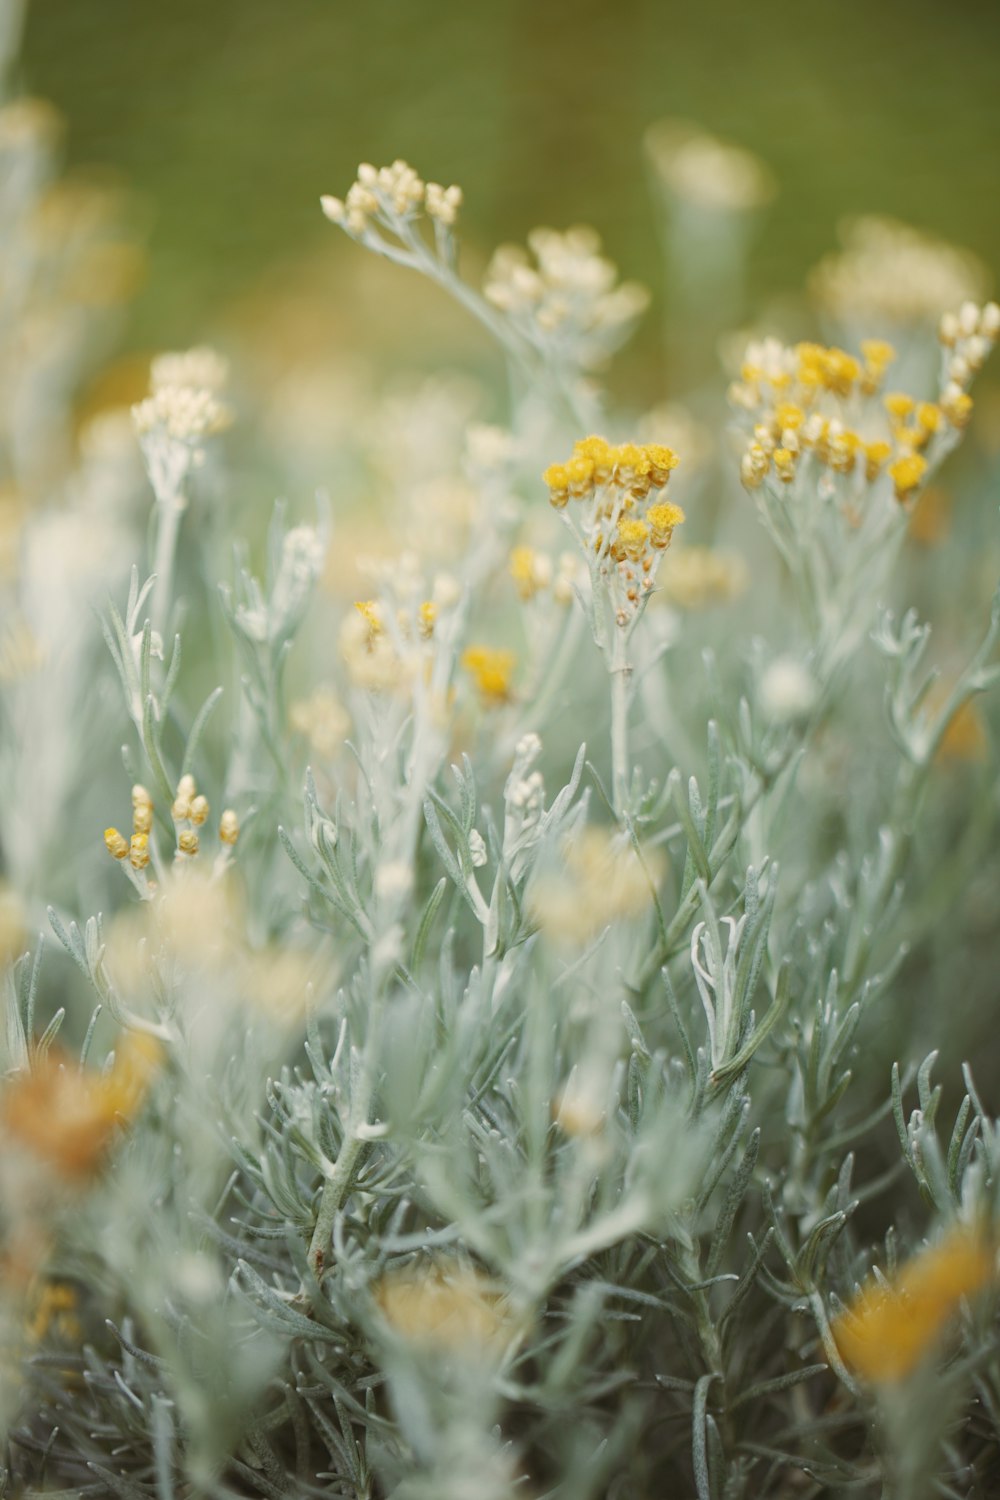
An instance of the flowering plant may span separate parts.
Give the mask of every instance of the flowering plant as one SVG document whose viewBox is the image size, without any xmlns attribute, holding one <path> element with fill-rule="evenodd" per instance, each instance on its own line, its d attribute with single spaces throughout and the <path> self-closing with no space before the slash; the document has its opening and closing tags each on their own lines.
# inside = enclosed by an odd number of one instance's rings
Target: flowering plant
<svg viewBox="0 0 1000 1500">
<path fill-rule="evenodd" d="M 354 457 L 379 472 L 386 531 L 409 542 L 372 560 L 363 594 L 338 596 L 332 577 L 353 525 L 342 495 L 292 527 L 277 509 L 263 551 L 219 546 L 230 529 L 216 486 L 225 428 L 237 417 L 224 360 L 204 349 L 155 361 L 151 393 L 131 413 L 152 492 L 148 568 L 139 537 L 144 500 L 120 429 L 18 523 L 20 559 L 2 585 L 22 620 L 3 642 L 2 938 L 6 989 L 0 1117 L 0 1302 L 6 1367 L 0 1492 L 127 1496 L 553 1497 L 986 1494 L 1000 1445 L 1000 1354 L 993 1329 L 1000 1136 L 979 1091 L 996 1081 L 977 1005 L 988 983 L 997 870 L 990 728 L 977 702 L 999 679 L 1000 594 L 984 602 L 974 549 L 923 569 L 913 534 L 934 477 L 971 422 L 970 385 L 1000 331 L 1000 309 L 966 300 L 939 322 L 941 379 L 919 385 L 927 336 L 912 318 L 919 358 L 888 392 L 889 339 L 825 344 L 752 339 L 731 387 L 736 454 L 676 408 L 619 419 L 593 378 L 645 305 L 584 230 L 536 232 L 527 252 L 498 251 L 480 293 L 458 277 L 460 194 L 397 164 L 370 168 L 324 214 L 365 247 L 440 284 L 495 335 L 511 379 L 503 423 L 476 423 L 444 386 L 412 396 L 416 418 L 354 434 Z M 744 215 L 767 180 L 741 152 L 684 135 L 682 170 L 668 134 L 656 138 L 667 204 L 697 184 L 691 213 Z M 71 551 L 92 464 L 117 479 L 116 574 Z M 105 584 L 101 641 L 36 618 L 38 537 L 68 574 L 65 615 Z M 979 1053 L 956 1104 L 934 1081 L 931 1047 Z M 993 537 L 972 478 L 961 528 Z M 932 631 L 908 604 L 916 588 L 944 653 L 927 669 Z M 3 454 L 20 485 L 20 444 Z"/>
</svg>

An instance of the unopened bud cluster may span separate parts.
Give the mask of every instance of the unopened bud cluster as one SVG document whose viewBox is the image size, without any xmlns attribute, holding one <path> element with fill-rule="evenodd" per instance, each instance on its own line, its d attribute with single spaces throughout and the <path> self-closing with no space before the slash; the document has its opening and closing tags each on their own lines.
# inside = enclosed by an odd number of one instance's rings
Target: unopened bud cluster
<svg viewBox="0 0 1000 1500">
<path fill-rule="evenodd" d="M 144 871 L 150 863 L 149 842 L 153 821 L 153 803 L 148 791 L 141 783 L 132 787 L 132 835 L 128 840 L 114 827 L 107 828 L 104 835 L 105 845 L 112 857 L 118 860 L 127 860 L 134 872 Z"/>
<path fill-rule="evenodd" d="M 421 212 L 445 228 L 453 227 L 462 203 L 462 191 L 456 184 L 446 187 L 434 182 L 426 183 L 404 160 L 397 160 L 392 165 L 378 169 L 368 163 L 359 165 L 357 178 L 343 200 L 326 194 L 320 200 L 325 216 L 353 236 L 364 237 L 377 221 L 396 232 L 400 221 L 414 220 Z"/>
<path fill-rule="evenodd" d="M 149 865 L 151 856 L 150 843 L 153 827 L 153 802 L 148 790 L 139 783 L 132 788 L 133 828 L 131 838 L 127 839 L 114 827 L 106 828 L 104 836 L 105 846 L 114 859 L 128 862 L 133 872 L 144 872 Z M 210 810 L 208 800 L 198 793 L 194 778 L 187 773 L 180 779 L 171 809 L 171 816 L 177 836 L 176 857 L 180 860 L 192 857 L 199 852 L 199 830 L 207 821 Z M 239 818 L 231 808 L 222 813 L 219 826 L 219 839 L 225 846 L 234 846 L 239 836 Z"/>
<path fill-rule="evenodd" d="M 546 228 L 535 229 L 528 239 L 529 253 L 519 246 L 505 245 L 496 251 L 487 270 L 484 285 L 485 299 L 507 315 L 531 341 L 566 346 L 586 369 L 596 365 L 622 341 L 650 301 L 646 289 L 635 282 L 618 282 L 617 267 L 601 254 L 601 238 L 589 227 L 579 226 L 562 233 Z"/>
<path fill-rule="evenodd" d="M 204 438 L 222 430 L 231 423 L 231 413 L 218 396 L 228 377 L 228 362 L 215 351 L 205 346 L 186 351 L 160 355 L 152 362 L 150 378 L 151 395 L 132 408 L 133 423 L 140 437 L 158 433 L 181 443 L 196 445 Z"/>
</svg>

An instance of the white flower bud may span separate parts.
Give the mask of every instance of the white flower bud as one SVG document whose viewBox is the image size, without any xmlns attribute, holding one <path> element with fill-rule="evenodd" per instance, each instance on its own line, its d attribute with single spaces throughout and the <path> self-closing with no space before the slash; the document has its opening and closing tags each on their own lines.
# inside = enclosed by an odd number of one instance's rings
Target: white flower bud
<svg viewBox="0 0 1000 1500">
<path fill-rule="evenodd" d="M 804 665 L 792 656 L 781 656 L 772 661 L 764 672 L 760 685 L 760 704 L 767 718 L 776 723 L 789 723 L 806 716 L 815 705 L 817 692 L 814 680 Z"/>
</svg>

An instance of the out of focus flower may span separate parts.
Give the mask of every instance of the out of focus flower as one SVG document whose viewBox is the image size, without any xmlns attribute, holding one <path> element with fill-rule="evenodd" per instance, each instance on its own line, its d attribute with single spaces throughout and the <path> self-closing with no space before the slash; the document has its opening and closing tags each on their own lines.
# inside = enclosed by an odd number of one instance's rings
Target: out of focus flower
<svg viewBox="0 0 1000 1500">
<path fill-rule="evenodd" d="M 660 181 L 675 195 L 707 207 L 734 212 L 746 212 L 770 202 L 776 192 L 776 182 L 769 168 L 752 152 L 708 134 L 689 122 L 667 118 L 652 125 L 646 133 L 645 141 L 648 157 Z"/>
<path fill-rule="evenodd" d="M 460 1266 L 450 1267 L 440 1262 L 429 1266 L 386 1273 L 375 1286 L 375 1299 L 385 1321 L 396 1335 L 411 1343 L 442 1352 L 465 1353 L 474 1358 L 510 1335 L 511 1324 L 502 1295 L 488 1279 L 476 1271 Z"/>
<path fill-rule="evenodd" d="M 875 326 L 885 322 L 901 325 L 937 321 L 943 314 L 967 300 L 982 302 L 989 290 L 989 277 L 985 266 L 973 254 L 888 217 L 864 216 L 846 221 L 840 228 L 841 250 L 823 257 L 810 277 L 810 290 L 821 307 L 842 322 L 860 322 Z"/>
<path fill-rule="evenodd" d="M 99 1168 L 119 1124 L 127 1124 L 134 1119 L 161 1060 L 162 1049 L 154 1039 L 140 1033 L 127 1033 L 119 1044 L 113 1067 L 105 1075 L 92 1074 L 50 1053 L 27 1071 L 8 1082 L 0 1099 L 0 1126 L 10 1139 L 25 1148 L 59 1176 L 71 1182 L 87 1178 Z"/>
<path fill-rule="evenodd" d="M 831 1327 L 841 1357 L 856 1372 L 871 1383 L 893 1383 L 907 1378 L 928 1356 L 955 1315 L 962 1300 L 976 1294 L 995 1280 L 995 1254 L 985 1241 L 965 1228 L 955 1229 L 939 1243 L 916 1253 L 890 1283 L 874 1279 L 865 1285 Z"/>
</svg>

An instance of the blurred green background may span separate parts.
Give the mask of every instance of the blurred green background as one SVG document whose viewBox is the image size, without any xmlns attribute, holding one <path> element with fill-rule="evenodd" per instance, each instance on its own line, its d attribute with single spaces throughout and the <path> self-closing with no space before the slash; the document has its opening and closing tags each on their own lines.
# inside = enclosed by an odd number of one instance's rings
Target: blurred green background
<svg viewBox="0 0 1000 1500">
<path fill-rule="evenodd" d="M 463 241 L 482 257 L 499 239 L 520 239 L 536 223 L 593 222 L 625 274 L 657 287 L 661 277 L 656 228 L 641 152 L 643 128 L 662 115 L 680 115 L 758 152 L 775 172 L 780 189 L 750 268 L 753 301 L 800 286 L 810 265 L 835 243 L 835 223 L 846 213 L 883 211 L 967 245 L 994 267 L 1000 265 L 1000 196 L 996 192 L 1000 115 L 997 75 L 1000 5 L 914 0 L 839 0 L 822 5 L 795 0 L 683 0 L 514 0 L 493 4 L 367 0 L 35 0 L 29 6 L 22 67 L 26 87 L 54 101 L 67 120 L 67 161 L 116 169 L 135 194 L 149 249 L 148 273 L 124 334 L 127 349 L 175 347 L 203 339 L 283 262 L 296 255 L 360 257 L 318 214 L 320 192 L 344 193 L 359 160 L 409 159 L 423 175 L 464 185 Z"/>
</svg>

